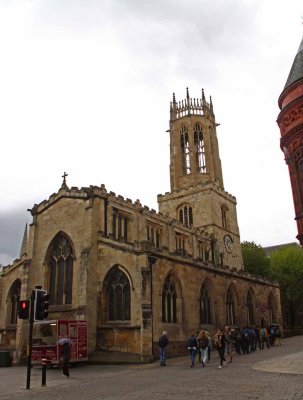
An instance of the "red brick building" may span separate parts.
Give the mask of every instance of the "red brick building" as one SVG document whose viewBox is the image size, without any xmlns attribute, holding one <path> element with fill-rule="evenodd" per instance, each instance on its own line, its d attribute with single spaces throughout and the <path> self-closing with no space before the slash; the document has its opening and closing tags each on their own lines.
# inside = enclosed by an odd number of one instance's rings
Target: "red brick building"
<svg viewBox="0 0 303 400">
<path fill-rule="evenodd" d="M 280 129 L 281 135 L 280 147 L 284 154 L 286 163 L 288 165 L 292 189 L 295 212 L 295 217 L 298 233 L 297 238 L 303 247 L 303 39 L 302 39 L 284 88 L 278 100 L 279 106 L 281 110 L 277 120 Z"/>
</svg>

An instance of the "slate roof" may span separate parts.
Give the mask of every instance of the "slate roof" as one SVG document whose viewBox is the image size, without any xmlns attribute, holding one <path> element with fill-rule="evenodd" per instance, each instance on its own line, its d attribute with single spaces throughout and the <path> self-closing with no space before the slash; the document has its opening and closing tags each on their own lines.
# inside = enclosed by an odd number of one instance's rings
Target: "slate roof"
<svg viewBox="0 0 303 400">
<path fill-rule="evenodd" d="M 292 84 L 298 80 L 303 78 L 303 37 L 298 50 L 298 51 L 293 62 L 292 68 L 291 69 L 287 80 L 285 85 L 284 90 L 290 86 Z"/>
</svg>

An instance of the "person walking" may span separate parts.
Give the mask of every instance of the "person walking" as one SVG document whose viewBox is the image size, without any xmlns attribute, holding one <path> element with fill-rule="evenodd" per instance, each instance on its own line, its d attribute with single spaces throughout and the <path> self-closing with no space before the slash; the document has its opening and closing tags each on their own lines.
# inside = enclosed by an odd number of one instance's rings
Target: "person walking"
<svg viewBox="0 0 303 400">
<path fill-rule="evenodd" d="M 191 367 L 192 369 L 195 365 L 195 359 L 197 352 L 198 344 L 196 336 L 195 338 L 195 333 L 191 333 L 193 334 L 188 338 L 187 343 L 187 347 L 189 351 L 190 359 L 191 363 Z"/>
<path fill-rule="evenodd" d="M 276 328 L 275 334 L 275 338 L 274 345 L 277 346 L 281 346 L 281 333 L 280 328 L 278 325 Z"/>
<path fill-rule="evenodd" d="M 219 368 L 222 368 L 223 364 L 223 363 L 225 360 L 225 340 L 224 331 L 220 329 L 218 329 L 218 330 L 214 337 L 214 341 L 218 351 L 220 362 Z"/>
<path fill-rule="evenodd" d="M 159 339 L 158 344 L 158 345 L 160 349 L 160 365 L 162 366 L 166 366 L 166 352 L 169 341 L 168 339 L 168 335 L 167 331 L 163 331 L 163 332 Z"/>
<path fill-rule="evenodd" d="M 233 354 L 234 341 L 232 335 L 231 329 L 229 326 L 225 326 L 224 335 L 226 345 L 225 348 L 225 353 L 229 358 L 228 363 L 230 363 L 232 362 Z"/>
<path fill-rule="evenodd" d="M 197 338 L 198 343 L 201 356 L 201 363 L 202 367 L 204 367 L 208 357 L 208 348 L 209 340 L 207 336 L 206 337 L 206 333 L 203 329 L 199 334 Z"/>
<path fill-rule="evenodd" d="M 211 357 L 212 345 L 212 341 L 210 333 L 207 331 L 205 331 L 205 333 L 208 339 L 207 356 L 208 363 L 212 362 L 211 361 Z"/>
<path fill-rule="evenodd" d="M 71 356 L 71 351 L 72 341 L 68 337 L 64 337 L 60 339 L 59 338 L 58 343 L 60 347 L 60 354 L 62 361 L 63 376 L 70 377 L 69 366 L 69 364 Z"/>
<path fill-rule="evenodd" d="M 263 351 L 264 347 L 264 342 L 269 350 L 270 347 L 268 337 L 268 333 L 266 328 L 265 327 L 261 327 L 260 332 L 261 344 L 261 348 Z"/>
</svg>

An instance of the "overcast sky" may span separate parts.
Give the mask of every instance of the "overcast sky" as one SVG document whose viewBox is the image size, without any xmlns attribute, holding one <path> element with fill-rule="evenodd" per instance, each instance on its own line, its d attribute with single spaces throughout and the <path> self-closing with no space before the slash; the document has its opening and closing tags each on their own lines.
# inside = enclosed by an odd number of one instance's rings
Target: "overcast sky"
<svg viewBox="0 0 303 400">
<path fill-rule="evenodd" d="M 200 97 L 202 87 L 207 97 L 212 96 L 216 118 L 220 125 L 217 130 L 225 189 L 237 198 L 238 221 L 242 240 L 253 241 L 263 246 L 294 242 L 297 233 L 288 170 L 279 146 L 280 134 L 276 121 L 279 111 L 277 100 L 284 86 L 303 34 L 302 18 L 303 10 L 302 0 L 289 2 L 269 0 L 189 0 L 185 1 L 159 0 L 39 0 L 0 0 L 0 131 L 1 137 L 0 200 L 0 263 L 8 264 L 18 257 L 26 222 L 32 222 L 27 210 L 60 189 L 63 171 L 68 172 L 67 185 L 79 187 L 104 184 L 108 190 L 158 210 L 157 194 L 170 191 L 169 172 L 169 106 L 174 91 L 178 100 L 184 100 L 187 86 L 191 97 Z"/>
</svg>

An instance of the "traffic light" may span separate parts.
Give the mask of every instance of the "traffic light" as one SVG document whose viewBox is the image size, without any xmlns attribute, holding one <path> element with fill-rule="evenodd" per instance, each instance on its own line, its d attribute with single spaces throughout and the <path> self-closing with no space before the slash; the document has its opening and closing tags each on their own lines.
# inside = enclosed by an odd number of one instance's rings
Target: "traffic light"
<svg viewBox="0 0 303 400">
<path fill-rule="evenodd" d="M 20 300 L 19 302 L 18 315 L 19 319 L 28 319 L 29 317 L 29 304 L 30 304 L 28 300 Z"/>
<path fill-rule="evenodd" d="M 49 301 L 49 296 L 45 290 L 37 289 L 35 291 L 34 312 L 34 320 L 45 320 L 48 316 L 48 310 L 49 306 L 48 299 Z"/>
</svg>

